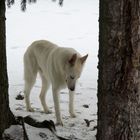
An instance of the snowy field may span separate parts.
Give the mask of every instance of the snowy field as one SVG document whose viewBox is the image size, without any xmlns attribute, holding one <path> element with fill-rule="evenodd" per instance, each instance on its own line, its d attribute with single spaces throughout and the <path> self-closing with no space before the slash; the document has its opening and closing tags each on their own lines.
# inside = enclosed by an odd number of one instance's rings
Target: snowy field
<svg viewBox="0 0 140 140">
<path fill-rule="evenodd" d="M 37 81 L 32 91 L 31 98 L 32 107 L 35 107 L 35 112 L 31 113 L 27 111 L 26 113 L 24 100 L 16 100 L 15 98 L 19 93 L 23 94 L 23 87 L 24 83 L 23 78 L 23 55 L 28 46 L 33 40 L 46 39 L 64 47 L 73 47 L 83 55 L 88 53 L 89 55 L 87 62 L 83 71 L 82 75 L 77 84 L 75 100 L 75 108 L 77 116 L 76 118 L 70 118 L 68 111 L 68 92 L 66 89 L 61 92 L 61 112 L 63 120 L 64 126 L 58 126 L 56 127 L 58 135 L 74 140 L 91 140 L 95 139 L 96 132 L 97 131 L 93 129 L 97 122 L 97 74 L 98 76 L 97 66 L 98 60 L 97 56 L 98 50 L 98 0 L 64 0 L 64 4 L 63 7 L 58 6 L 58 2 L 53 2 L 50 0 L 38 0 L 37 4 L 31 4 L 27 6 L 26 12 L 21 12 L 19 3 L 17 3 L 9 9 L 8 8 L 6 13 L 7 19 L 7 52 L 8 62 L 9 88 L 10 106 L 15 115 L 19 115 L 23 116 L 30 115 L 39 121 L 47 120 L 51 120 L 55 121 L 54 107 L 51 90 L 48 91 L 46 99 L 48 103 L 49 107 L 52 111 L 52 114 L 46 114 L 42 112 L 42 108 L 39 99 L 39 95 L 41 83 L 38 75 Z M 27 132 L 30 140 L 55 140 L 56 138 L 52 136 L 50 130 L 34 128 L 28 125 L 26 125 Z M 88 128 L 84 120 L 83 119 L 94 120 Z M 43 136 L 39 135 L 43 133 Z"/>
</svg>

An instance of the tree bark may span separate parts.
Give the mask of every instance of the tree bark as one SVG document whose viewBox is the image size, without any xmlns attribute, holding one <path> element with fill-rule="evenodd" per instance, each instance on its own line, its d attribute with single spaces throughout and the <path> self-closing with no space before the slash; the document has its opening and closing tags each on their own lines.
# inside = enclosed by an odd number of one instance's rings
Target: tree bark
<svg viewBox="0 0 140 140">
<path fill-rule="evenodd" d="M 5 22 L 5 0 L 0 0 L 0 139 L 2 139 L 2 134 L 4 130 L 5 129 L 14 121 L 14 117 L 10 110 L 9 105 L 8 88 L 8 80 L 7 71 L 6 54 L 6 39 Z"/>
<path fill-rule="evenodd" d="M 98 66 L 99 70 L 98 91 L 98 117 L 97 136 L 97 140 L 140 140 L 140 70 L 140 34 L 140 0 L 100 0 L 99 29 L 99 62 Z"/>
</svg>

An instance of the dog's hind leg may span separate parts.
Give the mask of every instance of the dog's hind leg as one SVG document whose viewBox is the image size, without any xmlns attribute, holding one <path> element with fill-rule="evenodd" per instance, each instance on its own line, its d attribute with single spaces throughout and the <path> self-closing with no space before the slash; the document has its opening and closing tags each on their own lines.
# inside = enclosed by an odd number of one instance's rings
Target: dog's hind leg
<svg viewBox="0 0 140 140">
<path fill-rule="evenodd" d="M 26 106 L 26 110 L 31 112 L 34 111 L 32 107 L 31 108 L 30 97 L 30 93 L 33 86 L 36 80 L 37 72 L 37 65 L 31 61 L 29 61 L 31 60 L 27 58 L 29 57 L 25 57 L 24 60 L 24 78 L 25 82 L 24 89 L 24 93 Z"/>
<path fill-rule="evenodd" d="M 48 114 L 51 113 L 51 112 L 48 107 L 46 103 L 46 99 L 45 101 L 46 97 L 46 94 L 49 88 L 50 84 L 49 80 L 45 78 L 42 72 L 40 71 L 39 71 L 42 81 L 42 86 L 40 96 L 40 100 L 44 110 L 44 112 Z"/>
<path fill-rule="evenodd" d="M 26 106 L 26 110 L 32 112 L 35 110 L 31 107 L 30 99 L 30 96 L 31 90 L 34 84 L 34 82 L 32 81 L 25 81 L 24 93 Z"/>
</svg>

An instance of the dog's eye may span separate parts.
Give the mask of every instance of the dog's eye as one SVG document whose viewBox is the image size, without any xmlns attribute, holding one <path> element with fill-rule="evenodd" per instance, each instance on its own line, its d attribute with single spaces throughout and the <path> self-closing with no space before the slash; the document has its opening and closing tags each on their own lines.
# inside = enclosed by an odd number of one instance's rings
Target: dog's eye
<svg viewBox="0 0 140 140">
<path fill-rule="evenodd" d="M 76 78 L 74 76 L 70 76 L 71 80 L 72 79 Z"/>
</svg>

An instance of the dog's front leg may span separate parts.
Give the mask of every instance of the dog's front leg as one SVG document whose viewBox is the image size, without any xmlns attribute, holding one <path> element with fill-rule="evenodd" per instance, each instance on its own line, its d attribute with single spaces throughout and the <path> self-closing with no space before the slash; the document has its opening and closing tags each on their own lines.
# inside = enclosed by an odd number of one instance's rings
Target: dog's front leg
<svg viewBox="0 0 140 140">
<path fill-rule="evenodd" d="M 56 124 L 59 125 L 63 125 L 62 118 L 61 120 L 60 107 L 60 93 L 58 89 L 53 89 L 53 94 L 54 104 L 55 110 L 56 120 Z"/>
<path fill-rule="evenodd" d="M 75 117 L 76 117 L 75 113 L 74 112 L 74 99 L 75 91 L 73 91 L 69 90 L 69 110 L 70 116 L 74 118 Z"/>
</svg>

